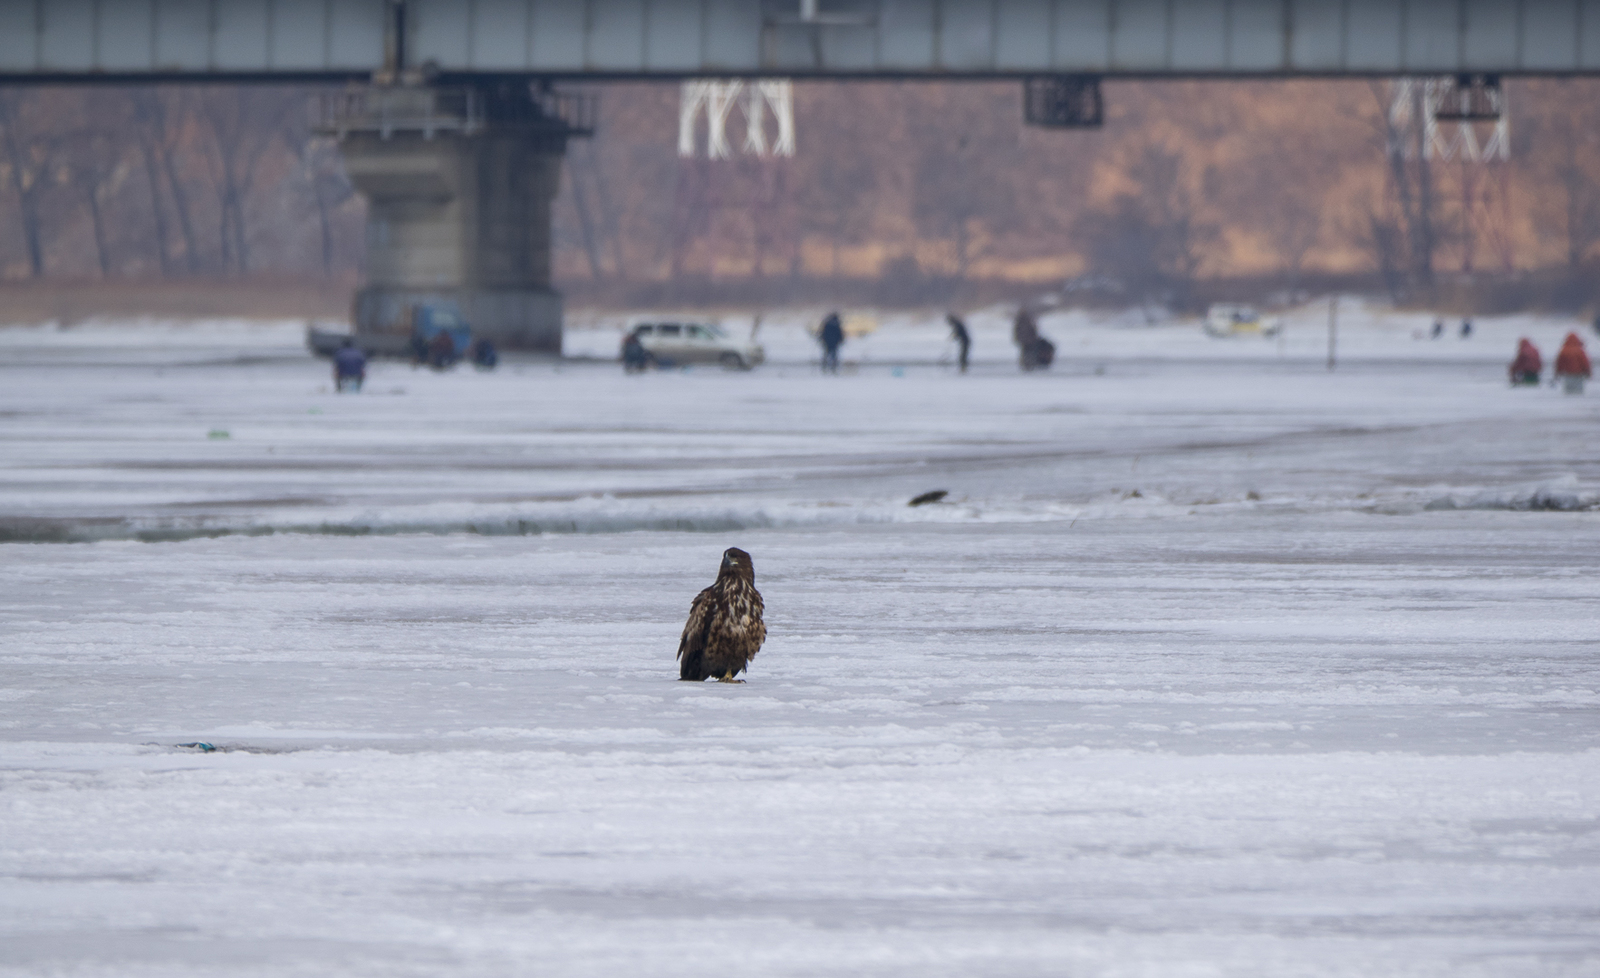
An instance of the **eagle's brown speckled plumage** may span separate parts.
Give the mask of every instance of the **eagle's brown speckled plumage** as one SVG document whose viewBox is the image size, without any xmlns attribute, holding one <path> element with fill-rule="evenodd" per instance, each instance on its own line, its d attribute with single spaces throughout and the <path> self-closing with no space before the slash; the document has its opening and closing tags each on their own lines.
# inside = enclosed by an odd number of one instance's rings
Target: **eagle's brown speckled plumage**
<svg viewBox="0 0 1600 978">
<path fill-rule="evenodd" d="M 762 617 L 764 608 L 762 597 L 754 585 L 753 565 L 749 554 L 737 548 L 725 550 L 717 581 L 699 593 L 693 601 L 678 652 L 681 680 L 696 681 L 712 678 L 725 682 L 743 682 L 735 678 L 758 652 L 767 634 Z"/>
</svg>

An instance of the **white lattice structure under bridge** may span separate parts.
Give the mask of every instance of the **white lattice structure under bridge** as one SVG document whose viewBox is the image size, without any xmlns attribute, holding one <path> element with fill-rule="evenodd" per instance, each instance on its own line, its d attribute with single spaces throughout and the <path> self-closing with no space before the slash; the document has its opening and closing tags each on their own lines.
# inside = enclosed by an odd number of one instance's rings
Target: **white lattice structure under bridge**
<svg viewBox="0 0 1600 978">
<path fill-rule="evenodd" d="M 1492 162 L 1508 160 L 1510 152 L 1510 112 L 1503 88 L 1497 78 L 1443 76 L 1431 78 L 1400 78 L 1394 85 L 1390 109 L 1391 131 L 1397 133 L 1413 132 L 1419 121 L 1421 125 L 1420 149 L 1424 159 L 1459 160 L 1470 162 Z M 1399 148 L 1408 158 L 1415 155 L 1415 144 L 1407 138 Z M 1479 138 L 1479 125 L 1488 127 L 1484 138 Z M 1421 119 L 1414 118 L 1420 108 Z"/>
<path fill-rule="evenodd" d="M 728 139 L 728 119 L 737 105 L 745 123 L 741 153 L 761 157 L 793 157 L 795 149 L 792 84 L 789 79 L 719 80 L 693 79 L 681 83 L 678 150 L 681 157 L 692 158 L 701 155 L 697 139 L 699 119 L 703 114 L 706 120 L 704 157 L 710 159 L 730 159 L 733 155 Z M 769 137 L 769 116 L 775 132 Z"/>
</svg>

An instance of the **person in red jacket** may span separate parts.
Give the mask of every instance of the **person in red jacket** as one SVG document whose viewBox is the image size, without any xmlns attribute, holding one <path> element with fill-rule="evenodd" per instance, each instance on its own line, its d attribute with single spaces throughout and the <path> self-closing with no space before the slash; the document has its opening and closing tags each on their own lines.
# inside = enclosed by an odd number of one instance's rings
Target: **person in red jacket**
<svg viewBox="0 0 1600 978">
<path fill-rule="evenodd" d="M 1582 393 L 1585 380 L 1591 376 L 1591 364 L 1581 341 L 1575 333 L 1569 333 L 1566 338 L 1555 362 L 1554 376 L 1562 382 L 1563 390 L 1568 393 Z"/>
<path fill-rule="evenodd" d="M 1538 349 L 1526 338 L 1521 338 L 1515 359 L 1508 368 L 1512 385 L 1538 385 L 1542 368 L 1542 358 Z"/>
</svg>

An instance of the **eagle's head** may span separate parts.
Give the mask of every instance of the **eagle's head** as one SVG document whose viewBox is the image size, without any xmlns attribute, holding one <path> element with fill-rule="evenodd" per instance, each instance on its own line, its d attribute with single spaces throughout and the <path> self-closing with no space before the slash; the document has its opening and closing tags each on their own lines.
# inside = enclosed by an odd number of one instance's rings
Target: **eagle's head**
<svg viewBox="0 0 1600 978">
<path fill-rule="evenodd" d="M 753 583 L 753 564 L 749 554 L 741 549 L 737 548 L 729 548 L 724 552 L 719 575 L 737 575 Z"/>
</svg>

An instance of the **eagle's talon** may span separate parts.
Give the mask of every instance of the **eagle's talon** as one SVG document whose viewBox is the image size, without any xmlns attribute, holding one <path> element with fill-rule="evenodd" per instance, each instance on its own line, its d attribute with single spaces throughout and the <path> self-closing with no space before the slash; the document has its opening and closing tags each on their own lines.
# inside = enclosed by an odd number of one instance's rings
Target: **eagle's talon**
<svg viewBox="0 0 1600 978">
<path fill-rule="evenodd" d="M 745 680 L 726 677 L 719 677 L 717 681 L 723 683 L 732 683 L 743 684 Z"/>
</svg>

